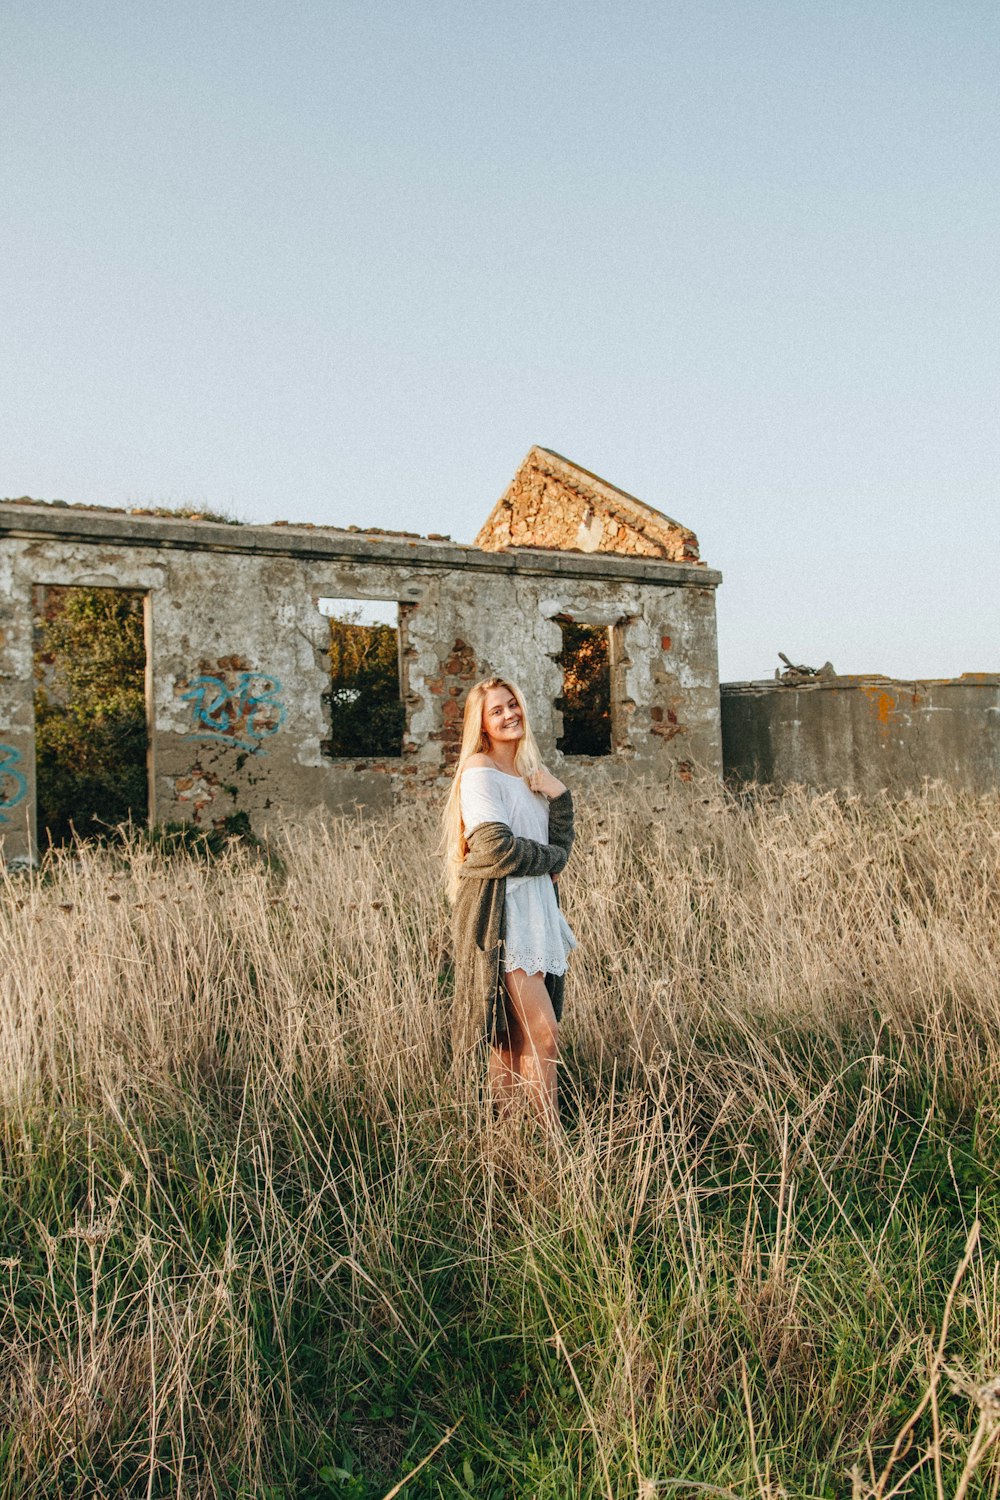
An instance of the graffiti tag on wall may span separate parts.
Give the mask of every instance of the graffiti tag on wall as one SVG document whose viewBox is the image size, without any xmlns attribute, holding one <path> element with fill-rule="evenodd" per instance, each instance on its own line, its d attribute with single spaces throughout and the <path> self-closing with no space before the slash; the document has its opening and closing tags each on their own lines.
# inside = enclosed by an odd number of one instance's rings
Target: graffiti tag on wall
<svg viewBox="0 0 1000 1500">
<path fill-rule="evenodd" d="M 281 698 L 282 684 L 277 678 L 261 673 L 243 670 L 232 684 L 219 675 L 203 675 L 191 680 L 180 697 L 190 703 L 195 730 L 184 736 L 186 740 L 216 742 L 263 754 L 262 741 L 276 733 L 285 721 L 287 710 Z"/>
<path fill-rule="evenodd" d="M 7 813 L 25 799 L 28 789 L 27 779 L 17 767 L 21 759 L 20 753 L 13 747 L 6 744 L 0 744 L 0 825 L 8 821 Z"/>
</svg>

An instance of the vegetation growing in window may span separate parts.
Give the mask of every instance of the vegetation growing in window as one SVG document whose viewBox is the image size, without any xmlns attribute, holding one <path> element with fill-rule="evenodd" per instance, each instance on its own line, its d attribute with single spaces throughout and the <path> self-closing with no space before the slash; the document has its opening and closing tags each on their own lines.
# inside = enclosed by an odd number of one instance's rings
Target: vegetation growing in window
<svg viewBox="0 0 1000 1500">
<path fill-rule="evenodd" d="M 331 673 L 329 694 L 331 734 L 323 749 L 332 757 L 396 757 L 401 754 L 405 715 L 400 689 L 397 629 L 389 624 L 364 624 L 352 616 L 331 620 L 329 653 Z"/>
<path fill-rule="evenodd" d="M 556 659 L 563 670 L 563 692 L 555 705 L 563 714 L 563 734 L 557 741 L 557 748 L 565 754 L 584 755 L 607 755 L 612 749 L 611 718 L 611 681 L 608 628 L 583 624 L 564 618 L 560 622 L 563 637 L 562 650 Z"/>
<path fill-rule="evenodd" d="M 82 837 L 106 834 L 126 820 L 145 823 L 148 813 L 147 745 L 143 594 L 106 587 L 44 587 L 36 591 L 35 644 L 35 703 L 37 823 L 40 843 L 66 844 L 76 834 Z"/>
</svg>

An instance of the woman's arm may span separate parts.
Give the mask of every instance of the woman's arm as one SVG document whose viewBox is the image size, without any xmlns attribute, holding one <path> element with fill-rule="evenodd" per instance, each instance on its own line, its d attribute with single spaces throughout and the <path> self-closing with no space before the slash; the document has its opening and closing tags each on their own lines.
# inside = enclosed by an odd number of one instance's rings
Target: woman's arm
<svg viewBox="0 0 1000 1500">
<path fill-rule="evenodd" d="M 495 879 L 517 876 L 535 876 L 562 871 L 569 851 L 559 844 L 546 844 L 527 838 L 515 836 L 507 823 L 490 822 L 480 824 L 467 835 L 468 852 L 459 870 L 459 875 L 466 878 Z"/>
<path fill-rule="evenodd" d="M 567 860 L 574 840 L 574 813 L 571 793 L 566 790 L 552 800 L 549 807 L 549 839 L 551 843 L 564 849 Z"/>
<path fill-rule="evenodd" d="M 551 842 L 564 848 L 568 857 L 573 841 L 573 811 L 571 794 L 565 784 L 543 766 L 528 775 L 527 782 L 531 790 L 549 799 L 549 837 Z"/>
</svg>

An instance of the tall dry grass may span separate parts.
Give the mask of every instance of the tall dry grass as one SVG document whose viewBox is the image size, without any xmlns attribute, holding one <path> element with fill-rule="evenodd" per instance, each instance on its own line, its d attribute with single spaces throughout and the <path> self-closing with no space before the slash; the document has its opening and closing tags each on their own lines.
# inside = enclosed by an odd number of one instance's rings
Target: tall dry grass
<svg viewBox="0 0 1000 1500">
<path fill-rule="evenodd" d="M 560 890 L 577 938 L 563 1031 L 564 1142 L 547 1145 L 526 1118 L 497 1127 L 476 1079 L 450 1066 L 450 955 L 434 827 L 420 813 L 313 827 L 280 848 L 281 868 L 237 847 L 217 862 L 146 845 L 55 853 L 39 873 L 6 876 L 0 913 L 0 1083 L 3 1201 L 0 1211 L 0 1496 L 384 1496 L 488 1496 L 821 1495 L 995 1495 L 1000 1318 L 997 1277 L 997 1085 L 1000 1080 L 1000 800 L 956 797 L 939 788 L 902 802 L 634 788 L 580 808 L 578 844 Z"/>
</svg>

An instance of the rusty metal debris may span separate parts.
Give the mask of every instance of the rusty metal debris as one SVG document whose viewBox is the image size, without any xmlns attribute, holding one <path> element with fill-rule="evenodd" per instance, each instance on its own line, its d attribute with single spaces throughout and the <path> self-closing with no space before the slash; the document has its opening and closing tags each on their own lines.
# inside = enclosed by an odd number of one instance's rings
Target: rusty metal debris
<svg viewBox="0 0 1000 1500">
<path fill-rule="evenodd" d="M 816 668 L 801 664 L 795 664 L 782 652 L 778 652 L 779 658 L 785 665 L 784 669 L 775 669 L 775 680 L 790 685 L 798 685 L 805 682 L 816 681 L 828 681 L 837 677 L 837 673 L 831 662 L 827 661 L 822 667 Z"/>
</svg>

